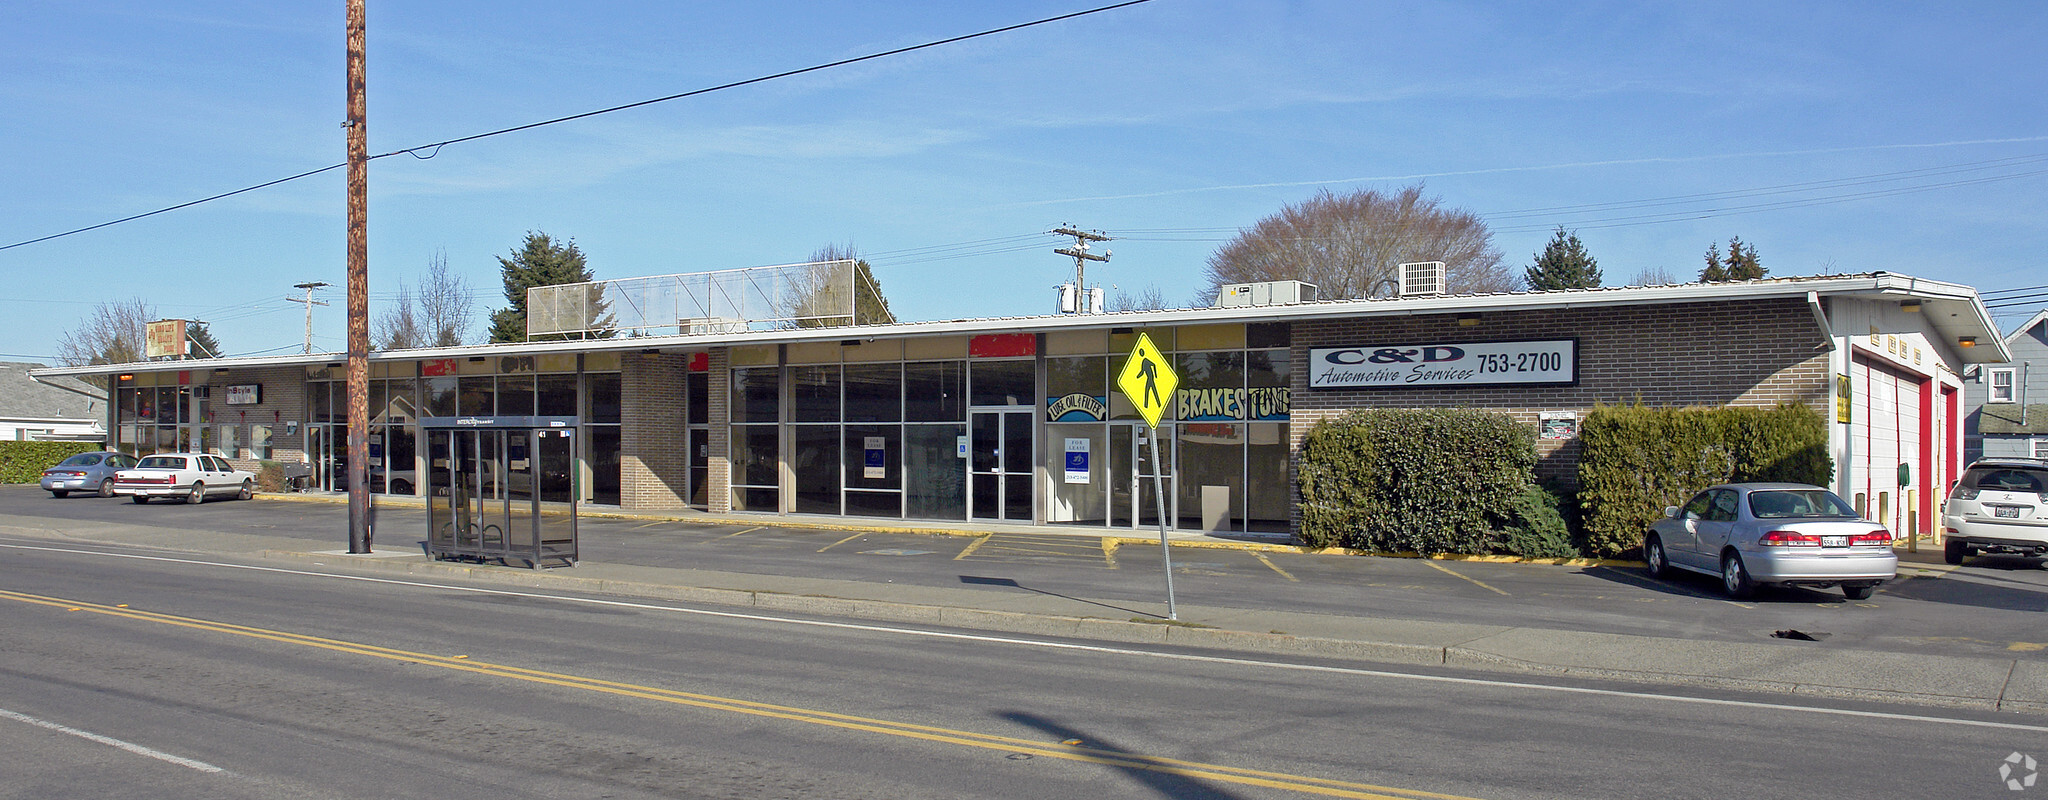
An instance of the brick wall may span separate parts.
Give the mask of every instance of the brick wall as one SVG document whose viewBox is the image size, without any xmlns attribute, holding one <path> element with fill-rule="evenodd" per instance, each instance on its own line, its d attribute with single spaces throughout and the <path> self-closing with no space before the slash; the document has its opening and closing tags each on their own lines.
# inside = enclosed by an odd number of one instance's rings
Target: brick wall
<svg viewBox="0 0 2048 800">
<path fill-rule="evenodd" d="M 708 510 L 712 513 L 729 513 L 732 509 L 730 489 L 731 484 L 730 437 L 730 365 L 728 349 L 714 348 L 708 353 L 708 428 L 709 442 L 707 490 L 708 498 Z"/>
<path fill-rule="evenodd" d="M 304 369 L 297 366 L 269 369 L 241 369 L 226 373 L 209 373 L 206 379 L 211 395 L 208 405 L 212 415 L 211 426 L 229 426 L 237 428 L 237 451 L 229 460 L 238 468 L 254 472 L 261 468 L 259 460 L 240 457 L 252 448 L 251 425 L 272 425 L 272 461 L 297 462 L 309 460 L 304 452 L 306 412 L 305 390 L 307 385 Z M 226 405 L 226 385 L 261 384 L 261 402 L 256 405 Z M 289 436 L 285 434 L 284 422 L 295 422 L 300 424 L 298 432 Z"/>
<path fill-rule="evenodd" d="M 1715 405 L 1768 406 L 1794 401 L 1828 414 L 1829 381 L 1824 336 L 1803 300 L 1773 300 L 1571 310 L 1541 310 L 1487 313 L 1477 327 L 1460 327 L 1452 315 L 1298 322 L 1292 329 L 1293 376 L 1290 435 L 1293 453 L 1316 422 L 1355 408 L 1457 407 L 1498 410 L 1534 427 L 1544 411 L 1573 411 L 1582 416 L 1597 405 L 1639 402 L 1651 406 Z M 1309 348 L 1577 338 L 1579 381 L 1576 386 L 1341 390 L 1307 388 Z M 1578 449 L 1576 441 L 1539 441 L 1539 476 L 1575 484 Z"/>
<path fill-rule="evenodd" d="M 627 354 L 622 356 L 621 395 L 621 506 L 630 509 L 680 509 L 687 504 L 686 356 L 661 354 Z"/>
</svg>

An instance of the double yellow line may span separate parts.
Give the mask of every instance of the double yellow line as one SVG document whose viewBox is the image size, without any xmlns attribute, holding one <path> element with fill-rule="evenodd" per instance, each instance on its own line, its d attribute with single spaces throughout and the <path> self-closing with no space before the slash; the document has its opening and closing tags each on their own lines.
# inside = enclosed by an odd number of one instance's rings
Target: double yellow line
<svg viewBox="0 0 2048 800">
<path fill-rule="evenodd" d="M 478 661 L 463 655 L 439 655 L 141 610 L 122 605 L 102 605 L 0 589 L 0 598 L 73 612 L 84 612 L 367 657 L 445 668 L 450 670 L 692 707 L 947 744 L 1168 774 L 1199 780 L 1282 789 L 1318 795 L 1369 800 L 1471 800 L 1459 796 L 1255 770 L 1063 743 L 1059 744 L 736 699 Z"/>
</svg>

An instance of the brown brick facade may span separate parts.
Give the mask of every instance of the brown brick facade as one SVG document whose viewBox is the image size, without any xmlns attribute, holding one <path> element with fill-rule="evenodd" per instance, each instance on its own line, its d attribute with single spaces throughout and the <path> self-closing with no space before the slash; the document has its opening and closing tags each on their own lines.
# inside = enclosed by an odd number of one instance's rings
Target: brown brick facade
<svg viewBox="0 0 2048 800">
<path fill-rule="evenodd" d="M 1829 397 L 1826 339 L 1807 305 L 1796 299 L 1486 313 L 1477 326 L 1459 326 L 1454 315 L 1370 318 L 1300 322 L 1293 325 L 1292 448 L 1297 453 L 1303 438 L 1317 422 L 1355 408 L 1454 407 L 1499 410 L 1533 426 L 1545 410 L 1584 413 L 1601 404 L 1773 406 L 1785 402 L 1801 403 L 1827 414 Z M 1345 390 L 1307 388 L 1309 348 L 1551 339 L 1576 338 L 1579 384 L 1572 386 Z M 1539 477 L 1576 483 L 1577 441 L 1539 441 Z"/>
<path fill-rule="evenodd" d="M 687 460 L 686 391 L 687 357 L 678 355 L 652 354 L 628 354 L 621 357 L 621 506 L 632 509 L 667 510 L 687 507 Z"/>
</svg>

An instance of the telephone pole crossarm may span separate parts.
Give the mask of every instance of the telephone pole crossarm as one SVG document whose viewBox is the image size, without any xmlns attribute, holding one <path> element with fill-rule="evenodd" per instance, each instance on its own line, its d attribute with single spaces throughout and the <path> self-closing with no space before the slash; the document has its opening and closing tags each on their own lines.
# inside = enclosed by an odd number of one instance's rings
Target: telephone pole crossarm
<svg viewBox="0 0 2048 800">
<path fill-rule="evenodd" d="M 1083 313 L 1088 313 L 1088 290 L 1085 283 L 1085 266 L 1088 261 L 1107 262 L 1114 253 L 1106 250 L 1100 255 L 1090 253 L 1089 242 L 1112 242 L 1113 238 L 1099 231 L 1084 231 L 1068 225 L 1057 228 L 1048 232 L 1055 235 L 1069 236 L 1075 239 L 1074 246 L 1057 248 L 1052 252 L 1074 258 L 1076 273 L 1074 292 L 1077 299 L 1077 309 Z"/>
</svg>

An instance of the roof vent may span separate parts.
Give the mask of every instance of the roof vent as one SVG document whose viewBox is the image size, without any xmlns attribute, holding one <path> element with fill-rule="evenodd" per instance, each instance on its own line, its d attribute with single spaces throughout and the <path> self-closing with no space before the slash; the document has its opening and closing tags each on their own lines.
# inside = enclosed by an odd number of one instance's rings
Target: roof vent
<svg viewBox="0 0 2048 800">
<path fill-rule="evenodd" d="M 1445 263 L 1440 261 L 1402 263 L 1398 265 L 1400 297 L 1435 295 L 1445 294 Z"/>
<path fill-rule="evenodd" d="M 1228 284 L 1219 287 L 1214 308 L 1263 306 L 1312 302 L 1317 301 L 1318 287 L 1314 284 L 1290 280 L 1267 282 Z"/>
</svg>

